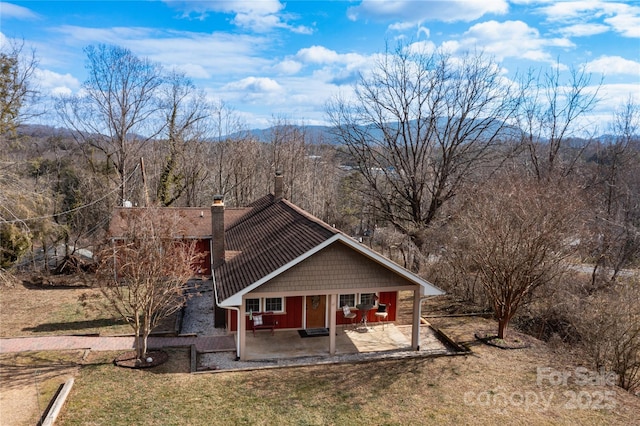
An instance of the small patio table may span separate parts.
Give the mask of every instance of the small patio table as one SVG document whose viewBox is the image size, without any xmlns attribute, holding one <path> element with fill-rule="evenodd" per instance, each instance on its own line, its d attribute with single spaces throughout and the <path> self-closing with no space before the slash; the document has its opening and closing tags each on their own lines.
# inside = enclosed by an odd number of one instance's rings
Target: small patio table
<svg viewBox="0 0 640 426">
<path fill-rule="evenodd" d="M 359 304 L 355 306 L 361 314 L 361 318 L 360 322 L 364 327 L 364 332 L 368 331 L 367 322 L 367 317 L 368 311 L 372 309 L 375 306 L 372 304 Z"/>
</svg>

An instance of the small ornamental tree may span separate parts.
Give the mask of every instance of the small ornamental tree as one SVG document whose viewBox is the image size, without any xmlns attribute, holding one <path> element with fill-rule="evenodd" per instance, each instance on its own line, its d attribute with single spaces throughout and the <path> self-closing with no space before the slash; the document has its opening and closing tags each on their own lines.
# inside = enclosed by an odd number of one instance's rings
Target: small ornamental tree
<svg viewBox="0 0 640 426">
<path fill-rule="evenodd" d="M 555 280 L 565 271 L 567 257 L 575 250 L 570 240 L 576 236 L 573 232 L 580 223 L 576 213 L 579 200 L 571 189 L 516 176 L 502 176 L 488 181 L 467 197 L 468 203 L 458 215 L 456 233 L 457 245 L 449 254 L 452 266 L 470 278 L 475 277 L 481 284 L 498 322 L 497 338 L 504 339 L 508 324 L 521 306 L 527 303 L 536 289 Z"/>
<path fill-rule="evenodd" d="M 180 309 L 188 297 L 187 286 L 202 255 L 195 252 L 195 241 L 180 240 L 180 236 L 184 235 L 178 215 L 173 216 L 154 207 L 141 209 L 126 210 L 124 235 L 114 240 L 111 246 L 101 251 L 98 271 L 99 277 L 99 287 L 108 302 L 108 307 L 123 318 L 133 329 L 136 339 L 135 347 L 137 360 L 143 360 L 147 352 L 147 340 L 150 333 L 160 322 Z"/>
</svg>

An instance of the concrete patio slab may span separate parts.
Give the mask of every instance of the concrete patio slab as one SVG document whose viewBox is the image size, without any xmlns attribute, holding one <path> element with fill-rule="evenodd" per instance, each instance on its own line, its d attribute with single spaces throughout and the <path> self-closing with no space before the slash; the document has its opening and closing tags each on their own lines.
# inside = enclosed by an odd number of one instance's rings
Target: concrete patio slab
<svg viewBox="0 0 640 426">
<path fill-rule="evenodd" d="M 310 356 L 329 356 L 329 336 L 323 336 L 302 338 L 295 330 L 280 331 L 276 330 L 273 336 L 269 331 L 246 334 L 246 360 L 264 360 L 281 359 Z M 370 326 L 365 329 L 357 328 L 338 329 L 336 337 L 336 355 L 392 351 L 402 351 L 411 350 L 411 326 L 397 326 L 389 322 L 384 328 L 380 325 Z M 435 335 L 432 329 L 424 325 L 421 329 L 421 349 L 447 351 L 446 347 Z"/>
</svg>

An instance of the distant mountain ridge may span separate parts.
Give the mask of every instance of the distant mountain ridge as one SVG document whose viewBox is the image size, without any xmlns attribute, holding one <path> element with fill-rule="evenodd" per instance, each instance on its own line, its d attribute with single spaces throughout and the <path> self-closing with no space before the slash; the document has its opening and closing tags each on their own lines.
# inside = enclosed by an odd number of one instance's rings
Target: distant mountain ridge
<svg viewBox="0 0 640 426">
<path fill-rule="evenodd" d="M 320 144 L 339 145 L 343 143 L 337 139 L 334 128 L 330 126 L 314 125 L 289 125 L 286 127 L 291 127 L 296 129 L 305 134 L 307 143 L 314 144 Z M 24 124 L 18 127 L 18 133 L 36 138 L 46 138 L 52 136 L 56 136 L 66 138 L 72 138 L 72 131 L 69 129 L 45 125 L 35 124 Z M 254 129 L 237 132 L 223 136 L 223 139 L 230 138 L 240 138 L 249 135 L 253 137 L 258 141 L 267 143 L 271 141 L 277 130 L 277 126 L 263 129 Z M 593 138 L 593 140 L 603 143 L 611 142 L 615 137 L 609 134 L 603 134 Z M 379 129 L 370 132 L 377 137 L 381 136 Z M 583 138 L 569 138 L 576 140 L 580 140 Z M 509 127 L 510 130 L 517 131 L 516 129 Z M 217 141 L 217 137 L 211 141 L 213 142 Z"/>
</svg>

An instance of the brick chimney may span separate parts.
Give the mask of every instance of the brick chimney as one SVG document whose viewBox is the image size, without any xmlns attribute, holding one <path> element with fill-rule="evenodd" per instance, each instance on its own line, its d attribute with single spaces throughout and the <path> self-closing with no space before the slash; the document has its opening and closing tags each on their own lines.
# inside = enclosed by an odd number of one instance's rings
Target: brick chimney
<svg viewBox="0 0 640 426">
<path fill-rule="evenodd" d="M 282 172 L 279 168 L 275 173 L 274 190 L 274 196 L 276 200 L 281 200 L 284 196 L 284 192 L 283 185 L 284 185 Z"/>
<path fill-rule="evenodd" d="M 213 203 L 211 207 L 212 235 L 212 259 L 213 263 L 212 267 L 214 268 L 224 263 L 225 259 L 225 244 L 224 215 L 224 203 L 222 195 L 215 195 Z"/>
</svg>

